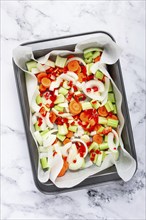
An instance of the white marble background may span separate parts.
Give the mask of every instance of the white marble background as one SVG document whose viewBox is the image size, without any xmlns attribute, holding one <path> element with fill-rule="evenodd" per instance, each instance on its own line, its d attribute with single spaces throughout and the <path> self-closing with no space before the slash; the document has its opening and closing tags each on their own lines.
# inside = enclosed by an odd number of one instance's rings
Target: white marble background
<svg viewBox="0 0 146 220">
<path fill-rule="evenodd" d="M 1 47 L 2 51 L 1 60 L 1 76 L 2 80 L 1 87 L 2 115 L 1 124 L 2 128 L 1 169 L 1 187 L 2 198 L 1 202 L 2 208 L 1 215 L 1 219 L 100 219 L 104 220 L 109 219 L 120 219 L 127 220 L 131 219 L 140 220 L 145 219 L 145 180 L 146 176 L 145 169 L 145 144 L 144 125 L 146 117 L 144 108 L 145 90 L 144 84 L 145 38 L 145 21 L 144 16 L 145 1 L 40 1 L 1 1 Z M 138 158 L 138 171 L 132 180 L 127 183 L 115 183 L 108 185 L 81 190 L 54 196 L 48 196 L 40 193 L 36 188 L 33 181 L 26 141 L 15 82 L 11 60 L 12 56 L 12 49 L 21 43 L 33 40 L 85 32 L 96 30 L 104 30 L 109 32 L 114 36 L 118 43 L 123 49 L 121 58 L 121 62 L 124 80 L 130 113 L 135 142 Z"/>
</svg>

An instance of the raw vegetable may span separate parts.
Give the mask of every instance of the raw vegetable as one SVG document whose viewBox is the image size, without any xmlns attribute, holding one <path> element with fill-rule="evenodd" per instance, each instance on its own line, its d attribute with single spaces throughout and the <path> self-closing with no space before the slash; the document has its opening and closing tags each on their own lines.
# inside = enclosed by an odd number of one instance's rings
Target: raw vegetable
<svg viewBox="0 0 146 220">
<path fill-rule="evenodd" d="M 104 124 L 102 125 L 107 124 L 107 119 L 104 117 L 99 117 L 98 120 L 99 125 L 100 124 Z"/>
<path fill-rule="evenodd" d="M 60 135 L 58 132 L 56 136 L 60 141 L 64 141 L 66 137 L 64 135 Z"/>
<path fill-rule="evenodd" d="M 26 62 L 26 64 L 28 71 L 30 71 L 31 73 L 32 68 L 36 68 L 37 66 L 37 62 L 32 60 L 33 61 L 30 61 Z"/>
<path fill-rule="evenodd" d="M 66 124 L 62 125 L 58 125 L 58 134 L 62 135 L 66 135 L 68 132 L 68 130 Z"/>
<path fill-rule="evenodd" d="M 99 144 L 101 144 L 103 141 L 103 137 L 101 135 L 97 134 L 93 136 L 93 141 Z"/>
<path fill-rule="evenodd" d="M 64 176 L 69 167 L 69 166 L 68 162 L 64 159 L 63 167 L 62 168 L 59 174 L 58 173 L 58 177 L 60 177 Z"/>
<path fill-rule="evenodd" d="M 65 97 L 61 94 L 60 93 L 57 97 L 57 98 L 54 103 L 54 104 L 63 103 L 65 101 Z"/>
<path fill-rule="evenodd" d="M 66 64 L 67 58 L 63 58 L 59 56 L 58 55 L 55 62 L 55 66 L 57 66 L 61 68 L 64 68 L 65 64 Z"/>
<path fill-rule="evenodd" d="M 90 102 L 83 102 L 81 103 L 82 107 L 83 110 L 92 109 L 92 106 Z"/>
<path fill-rule="evenodd" d="M 68 92 L 68 90 L 62 87 L 58 90 L 59 93 L 65 96 Z"/>
<path fill-rule="evenodd" d="M 100 70 L 97 70 L 95 74 L 95 77 L 98 79 L 102 80 L 104 75 L 103 74 Z"/>
<path fill-rule="evenodd" d="M 100 150 L 105 150 L 109 148 L 108 143 L 101 143 L 99 146 Z"/>
<path fill-rule="evenodd" d="M 106 110 L 105 106 L 101 106 L 103 107 L 99 107 L 98 110 L 99 115 L 105 117 L 108 115 L 108 111 Z"/>
<path fill-rule="evenodd" d="M 79 64 L 77 60 L 72 60 L 74 61 L 70 61 L 67 65 L 69 71 L 73 71 L 74 72 L 78 70 L 79 66 Z"/>
<path fill-rule="evenodd" d="M 82 109 L 82 107 L 80 103 L 75 101 L 76 100 L 72 100 L 69 105 L 69 109 L 72 114 L 75 115 L 80 113 Z"/>
<path fill-rule="evenodd" d="M 47 74 L 44 72 L 40 72 L 37 76 L 38 82 L 41 83 L 42 78 L 47 77 Z"/>
<path fill-rule="evenodd" d="M 113 127 L 113 128 L 117 128 L 119 121 L 114 119 L 110 119 L 110 117 L 107 121 L 107 125 Z"/>
<path fill-rule="evenodd" d="M 46 77 L 42 78 L 41 81 L 42 85 L 46 88 L 49 88 L 51 83 L 50 79 L 49 79 Z"/>
<path fill-rule="evenodd" d="M 46 157 L 44 157 L 40 159 L 40 161 L 42 168 L 44 172 L 48 170 L 49 169 L 48 162 L 48 158 Z"/>
<path fill-rule="evenodd" d="M 76 132 L 78 127 L 74 125 L 75 126 L 69 126 L 68 130 L 69 128 L 69 131 Z"/>
</svg>

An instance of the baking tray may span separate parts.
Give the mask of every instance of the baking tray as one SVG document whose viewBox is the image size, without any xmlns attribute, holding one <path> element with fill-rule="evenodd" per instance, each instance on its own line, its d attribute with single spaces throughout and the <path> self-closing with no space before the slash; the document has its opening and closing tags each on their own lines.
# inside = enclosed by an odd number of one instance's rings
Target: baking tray
<svg viewBox="0 0 146 220">
<path fill-rule="evenodd" d="M 36 145 L 34 140 L 29 129 L 29 106 L 26 87 L 25 79 L 25 75 L 23 71 L 17 67 L 13 60 L 13 65 L 16 82 L 18 93 L 23 119 L 30 157 L 33 175 L 36 186 L 41 192 L 48 194 L 52 194 L 75 190 L 89 187 L 90 186 L 96 186 L 100 185 L 104 183 L 108 183 L 112 181 L 121 180 L 117 173 L 115 166 L 113 166 L 99 173 L 89 177 L 82 182 L 76 186 L 71 188 L 57 188 L 50 180 L 46 183 L 42 183 L 38 180 L 37 175 L 38 157 L 38 153 Z M 64 49 L 70 50 L 74 50 L 75 46 L 80 41 L 95 37 L 100 33 L 108 35 L 113 41 L 115 41 L 113 37 L 108 33 L 103 31 L 94 31 L 96 32 L 91 32 L 73 35 L 54 38 L 29 42 L 21 44 L 21 46 L 31 46 L 34 54 L 35 58 L 41 57 L 52 50 L 57 49 L 61 50 Z M 119 59 L 115 64 L 111 65 L 107 65 L 108 70 L 111 76 L 122 94 L 123 99 L 122 104 L 122 112 L 125 119 L 125 124 L 122 133 L 122 137 L 125 149 L 127 150 L 136 161 L 137 165 L 137 160 L 135 147 L 132 130 L 128 108 L 126 96 L 120 64 Z"/>
</svg>

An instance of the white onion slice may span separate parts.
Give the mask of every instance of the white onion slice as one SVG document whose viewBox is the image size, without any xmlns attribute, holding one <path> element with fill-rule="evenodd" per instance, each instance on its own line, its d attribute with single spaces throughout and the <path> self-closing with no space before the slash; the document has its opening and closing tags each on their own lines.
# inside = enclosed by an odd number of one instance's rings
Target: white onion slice
<svg viewBox="0 0 146 220">
<path fill-rule="evenodd" d="M 57 80 L 52 82 L 49 89 L 51 91 L 55 90 L 54 89 L 59 87 L 61 82 L 63 81 L 58 77 Z"/>
<path fill-rule="evenodd" d="M 59 79 L 63 80 L 72 81 L 74 84 L 76 80 L 72 77 L 69 75 L 63 73 L 63 74 L 60 75 L 57 79 L 57 80 L 61 80 Z"/>
<path fill-rule="evenodd" d="M 52 124 L 49 118 L 50 113 L 48 111 L 45 117 L 45 119 L 46 123 L 49 128 L 53 128 L 54 127 L 53 122 Z"/>
<path fill-rule="evenodd" d="M 108 94 L 109 84 L 109 80 L 106 76 L 105 79 L 104 92 L 103 89 L 102 84 L 97 82 L 99 82 L 100 81 L 96 81 L 97 83 L 98 84 L 93 84 L 96 85 L 98 87 L 99 84 L 99 87 L 103 92 L 101 92 L 101 95 L 99 91 L 97 92 L 87 92 L 86 89 L 89 88 L 90 88 L 89 85 L 91 86 L 92 82 L 91 84 L 89 83 L 90 81 L 84 84 L 83 85 L 82 87 L 83 91 L 86 95 L 87 96 L 92 99 L 97 100 L 102 102 L 106 97 Z M 94 81 L 93 79 L 92 81 Z"/>
<path fill-rule="evenodd" d="M 68 163 L 72 163 L 73 159 L 74 160 L 78 153 L 77 149 L 75 144 L 72 144 L 71 148 L 70 148 L 68 157 L 67 158 Z"/>
<path fill-rule="evenodd" d="M 49 135 L 47 139 L 43 141 L 43 146 L 46 147 L 51 146 L 54 142 L 56 139 L 56 135 L 51 135 L 53 134 Z"/>
<path fill-rule="evenodd" d="M 66 74 L 70 76 L 76 80 L 77 82 L 78 79 L 78 75 L 73 72 L 69 71 L 68 70 Z"/>
<path fill-rule="evenodd" d="M 113 153 L 116 149 L 117 151 L 117 149 L 119 145 L 119 139 L 118 135 L 116 131 L 112 129 L 112 132 L 108 133 L 108 144 L 109 148 Z M 114 136 L 116 139 L 116 143 L 114 143 Z"/>
<path fill-rule="evenodd" d="M 70 141 L 69 143 L 65 144 L 65 145 L 60 147 L 61 154 L 64 156 L 68 156 L 69 153 L 67 151 L 71 148 L 72 144 Z"/>
</svg>

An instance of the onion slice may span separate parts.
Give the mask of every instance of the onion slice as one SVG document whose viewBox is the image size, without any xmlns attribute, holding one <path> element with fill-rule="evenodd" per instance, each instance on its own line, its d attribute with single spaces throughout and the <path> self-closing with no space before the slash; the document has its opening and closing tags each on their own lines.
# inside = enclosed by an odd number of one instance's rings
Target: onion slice
<svg viewBox="0 0 146 220">
<path fill-rule="evenodd" d="M 112 129 L 112 132 L 108 133 L 108 144 L 109 148 L 113 153 L 116 149 L 117 151 L 117 149 L 119 145 L 119 139 L 118 135 L 116 131 Z M 116 139 L 114 144 L 114 136 Z"/>
</svg>

